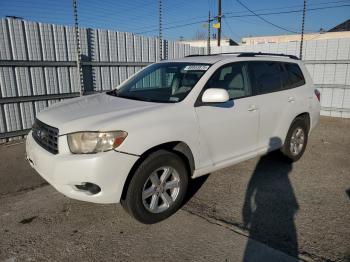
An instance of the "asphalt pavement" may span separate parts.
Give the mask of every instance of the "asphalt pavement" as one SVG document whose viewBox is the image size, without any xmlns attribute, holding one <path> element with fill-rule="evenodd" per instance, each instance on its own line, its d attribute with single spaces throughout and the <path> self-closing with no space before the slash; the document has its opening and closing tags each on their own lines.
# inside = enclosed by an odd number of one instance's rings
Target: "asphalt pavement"
<svg viewBox="0 0 350 262">
<path fill-rule="evenodd" d="M 350 261 L 350 120 L 323 117 L 317 129 L 311 134 L 307 150 L 301 160 L 293 164 L 288 164 L 280 160 L 279 155 L 274 153 L 247 161 L 193 181 L 187 203 L 175 215 L 160 223 L 152 225 L 143 225 L 132 219 L 128 215 L 119 205 L 100 205 L 68 199 L 46 184 L 25 161 L 24 143 L 18 143 L 0 146 L 0 261 L 182 261 L 294 261 L 298 260 L 313 261 Z"/>
</svg>

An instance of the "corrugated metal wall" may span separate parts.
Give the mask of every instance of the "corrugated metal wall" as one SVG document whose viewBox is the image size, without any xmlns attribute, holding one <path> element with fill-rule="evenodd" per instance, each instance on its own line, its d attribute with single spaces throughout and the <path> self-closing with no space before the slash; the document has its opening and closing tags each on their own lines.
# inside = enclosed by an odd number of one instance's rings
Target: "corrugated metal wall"
<svg viewBox="0 0 350 262">
<path fill-rule="evenodd" d="M 11 136 L 18 131 L 30 128 L 37 112 L 53 103 L 65 98 L 77 96 L 80 89 L 79 78 L 75 62 L 76 58 L 75 36 L 73 27 L 32 22 L 14 19 L 0 19 L 0 138 Z M 157 39 L 124 32 L 118 32 L 109 30 L 91 29 L 80 28 L 81 46 L 85 90 L 90 92 L 107 90 L 116 86 L 147 64 L 158 60 L 159 48 Z M 181 43 L 164 41 L 164 58 L 179 58 L 191 54 L 204 54 L 204 48 L 194 48 Z M 19 101 L 10 98 L 26 98 Z"/>
<path fill-rule="evenodd" d="M 322 115 L 339 117 L 350 118 L 350 38 L 344 38 L 340 39 L 318 40 L 304 41 L 303 59 L 315 84 L 321 93 L 321 104 L 322 108 L 321 113 Z M 212 47 L 212 53 L 229 52 L 259 52 L 282 53 L 299 56 L 299 52 L 300 42 L 290 42 L 286 43 L 275 43 L 237 46 L 219 47 Z"/>
<path fill-rule="evenodd" d="M 35 114 L 44 108 L 62 99 L 77 96 L 80 90 L 79 78 L 76 66 L 76 52 L 74 32 L 73 27 L 32 22 L 14 19 L 0 19 L 0 138 L 13 135 L 16 131 L 25 130 L 31 127 Z M 159 52 L 158 42 L 157 38 L 147 37 L 125 32 L 119 32 L 108 30 L 88 29 L 80 28 L 83 71 L 85 90 L 92 92 L 107 90 L 117 85 L 136 72 L 148 63 L 157 61 Z M 350 118 L 350 38 L 338 39 L 305 41 L 303 57 L 309 71 L 315 83 L 321 92 L 322 115 Z M 298 55 L 300 42 L 290 42 L 226 47 L 212 47 L 212 53 L 248 51 L 259 52 L 284 53 Z M 170 59 L 182 57 L 191 54 L 203 54 L 206 50 L 171 41 L 163 41 L 164 59 Z M 11 98 L 21 98 L 20 102 Z"/>
</svg>

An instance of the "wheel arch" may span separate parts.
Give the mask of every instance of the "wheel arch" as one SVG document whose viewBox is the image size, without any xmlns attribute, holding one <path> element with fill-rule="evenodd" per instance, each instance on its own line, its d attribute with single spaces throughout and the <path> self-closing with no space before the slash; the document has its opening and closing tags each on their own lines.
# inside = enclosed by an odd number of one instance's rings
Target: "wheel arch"
<svg viewBox="0 0 350 262">
<path fill-rule="evenodd" d="M 299 118 L 303 119 L 305 122 L 307 126 L 309 132 L 311 123 L 310 114 L 308 112 L 304 112 L 296 116 L 293 120 L 291 124 L 292 125 L 295 120 Z"/>
<path fill-rule="evenodd" d="M 293 118 L 290 123 L 288 127 L 287 124 L 283 129 L 283 130 L 280 137 L 282 141 L 282 146 L 284 145 L 287 135 L 291 127 L 296 119 L 303 119 L 305 122 L 309 131 L 310 131 L 310 127 L 311 123 L 310 114 L 307 112 L 303 112 L 301 113 L 300 113 Z"/>
<path fill-rule="evenodd" d="M 125 181 L 121 197 L 121 200 L 124 200 L 127 192 L 128 187 L 133 176 L 136 170 L 141 163 L 151 154 L 157 151 L 162 149 L 165 150 L 172 152 L 178 155 L 184 162 L 188 171 L 189 177 L 191 177 L 195 168 L 195 163 L 192 151 L 188 145 L 184 142 L 180 141 L 170 141 L 172 142 L 168 142 L 157 145 L 145 151 L 135 163 L 131 169 Z"/>
<path fill-rule="evenodd" d="M 310 115 L 308 112 L 304 112 L 297 115 L 293 120 L 290 125 L 286 134 L 285 138 L 281 151 L 284 155 L 285 159 L 289 162 L 294 162 L 300 159 L 304 152 L 307 144 L 308 138 L 308 134 L 310 131 L 310 126 L 311 122 Z M 298 155 L 291 155 L 290 148 L 289 149 L 290 144 L 290 140 L 288 140 L 288 136 L 289 138 L 291 134 L 290 132 L 294 130 L 292 128 L 296 121 L 300 121 L 304 123 L 307 130 L 306 129 L 305 139 L 303 143 L 303 149 L 296 154 Z"/>
</svg>

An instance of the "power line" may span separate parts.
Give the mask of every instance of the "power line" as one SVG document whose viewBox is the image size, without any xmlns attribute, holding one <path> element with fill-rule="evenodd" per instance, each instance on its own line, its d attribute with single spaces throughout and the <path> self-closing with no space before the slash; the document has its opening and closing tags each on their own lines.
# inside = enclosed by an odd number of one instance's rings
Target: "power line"
<svg viewBox="0 0 350 262">
<path fill-rule="evenodd" d="M 190 23 L 179 24 L 167 27 L 164 27 L 163 30 L 169 30 L 171 29 L 184 27 L 188 26 L 208 22 L 205 20 L 200 20 Z M 265 16 L 282 14 L 299 13 L 303 11 L 303 9 L 299 9 L 295 10 L 277 12 L 269 12 L 258 14 L 260 16 L 264 15 Z M 332 8 L 349 7 L 350 5 L 350 4 L 346 5 L 342 5 L 330 6 L 326 7 L 312 8 L 308 9 L 309 12 L 314 11 L 328 9 Z M 257 16 L 254 14 L 245 14 L 241 15 L 233 15 L 229 16 L 225 15 L 224 18 L 228 19 L 233 18 L 248 17 Z M 153 30 L 149 30 L 140 32 L 136 32 L 136 34 L 141 34 L 153 32 L 157 31 L 159 29 L 151 29 Z M 292 31 L 293 33 L 296 31 Z"/>
<path fill-rule="evenodd" d="M 241 36 L 234 32 L 233 31 L 231 27 L 227 21 L 226 20 L 224 16 L 223 20 L 228 28 L 232 35 L 234 35 L 239 38 L 243 38 Z"/>
<path fill-rule="evenodd" d="M 230 12 L 229 10 L 229 12 L 225 12 L 223 13 L 223 17 L 230 18 L 235 17 L 254 16 L 252 15 L 247 15 L 243 13 L 243 15 L 241 11 Z M 146 26 L 131 28 L 131 30 L 137 29 L 135 30 L 145 32 L 143 31 L 152 32 L 156 30 L 150 30 L 156 28 L 156 24 L 152 26 Z M 294 7 L 302 7 L 302 5 L 292 5 L 294 6 L 289 6 L 265 9 L 260 9 L 254 10 L 255 12 L 259 11 L 272 10 L 284 9 Z M 324 2 L 316 4 L 313 4 L 314 6 L 327 4 L 345 2 L 349 2 L 348 0 L 346 1 L 342 0 L 340 1 L 332 1 Z M 182 19 L 180 20 L 174 20 L 170 22 L 163 23 L 163 25 L 167 25 L 180 24 L 185 20 Z M 207 17 L 205 16 L 196 16 L 198 17 L 186 18 L 186 21 L 201 19 L 199 23 L 200 23 Z M 278 13 L 264 13 L 259 15 L 284 14 L 280 12 L 276 12 Z M 227 14 L 237 14 L 237 13 L 242 15 L 234 16 L 227 16 Z M 284 11 L 282 12 L 289 13 L 289 11 L 288 11 Z M 302 9 L 299 10 L 301 11 L 297 10 L 297 12 L 301 12 Z M 211 2 L 215 4 L 216 1 Z M 144 29 L 145 30 L 140 30 L 140 29 Z M 146 29 L 150 29 L 149 31 Z M 177 10 L 174 11 L 178 12 Z M 130 21 L 130 19 L 127 20 Z"/>
<path fill-rule="evenodd" d="M 127 25 L 128 31 L 129 30 L 133 30 L 134 29 L 139 30 L 143 28 L 147 29 L 148 28 L 158 28 L 157 23 L 158 18 L 158 14 L 154 13 L 152 16 L 153 10 L 157 7 L 152 5 L 151 7 L 146 10 L 143 10 L 144 13 L 151 14 L 147 16 L 147 21 L 144 22 L 148 22 L 153 20 L 150 18 L 154 18 L 153 23 L 154 21 L 154 25 L 150 26 L 151 25 L 140 27 L 140 17 L 136 15 L 135 16 L 130 18 L 130 13 L 123 14 L 126 16 L 125 18 L 125 22 L 123 22 L 123 15 L 119 15 L 118 18 L 122 21 L 118 21 L 118 25 Z M 106 15 L 100 17 L 99 15 L 98 19 L 100 20 L 107 21 L 111 21 L 115 22 L 115 18 L 114 11 L 109 9 L 106 13 L 105 11 L 104 14 L 108 13 L 107 17 Z M 165 14 L 175 14 L 181 13 L 178 9 L 174 8 L 180 4 L 178 2 L 177 5 L 172 5 L 170 11 L 167 10 L 169 9 L 163 8 L 162 13 Z M 91 19 L 87 18 L 82 18 L 81 21 L 91 22 Z M 181 20 L 174 21 L 173 23 L 177 22 L 181 22 L 185 20 L 184 19 L 189 20 L 190 19 L 185 18 Z M 94 16 L 96 16 L 96 11 L 92 12 L 88 11 Z M 134 28 L 130 27 L 128 27 L 128 25 L 134 25 Z M 206 18 L 206 16 L 202 16 L 199 18 Z M 130 22 L 135 21 L 135 24 Z M 161 4 L 164 6 L 164 3 Z M 200 17 L 196 17 L 197 19 Z M 165 24 L 169 24 L 171 23 L 167 23 Z M 185 1 L 187 0 L 182 0 Z"/>
<path fill-rule="evenodd" d="M 134 5 L 119 1 L 123 4 L 121 10 L 114 10 L 111 6 L 117 7 L 120 3 L 112 5 L 114 0 L 104 1 L 104 5 L 96 7 L 97 3 L 88 1 L 79 6 L 79 18 L 80 24 L 86 27 L 93 27 L 97 24 L 106 28 L 130 31 L 147 31 L 147 29 L 153 29 L 157 28 L 157 14 L 152 12 L 156 7 L 156 2 L 148 0 L 142 1 L 136 1 L 135 9 L 137 9 L 137 13 L 141 15 L 141 11 L 149 14 L 146 21 L 141 21 L 144 26 L 140 27 L 140 18 L 137 14 L 130 17 L 130 12 L 123 13 L 115 18 L 115 13 L 120 13 L 116 11 L 125 10 L 126 6 L 129 8 Z M 38 5 L 35 0 L 29 4 L 27 1 L 19 0 L 14 0 L 14 3 L 7 7 L 7 12 L 16 14 L 18 16 L 31 19 L 35 10 L 37 13 L 34 20 L 39 21 L 41 20 L 65 24 L 72 24 L 72 20 L 63 19 L 64 15 L 70 12 L 70 7 L 62 4 L 55 4 L 53 9 L 46 6 Z M 168 26 L 178 24 L 183 24 L 184 21 L 191 22 L 206 20 L 207 16 L 198 16 L 196 17 L 179 19 L 169 22 L 163 23 L 164 26 Z M 227 19 L 248 16 L 240 11 L 230 12 L 231 11 L 222 13 Z M 330 1 L 312 4 L 308 4 L 308 6 L 313 6 L 344 2 L 348 2 L 350 1 L 339 0 L 337 1 Z M 182 12 L 172 4 L 169 13 L 169 8 L 165 8 L 168 14 L 181 14 Z M 266 10 L 274 10 L 303 6 L 297 5 L 289 6 L 265 9 L 252 10 L 255 12 Z M 146 2 L 150 4 L 145 9 L 136 7 L 144 6 Z M 216 0 L 211 0 L 208 2 L 212 5 L 216 4 Z M 56 16 L 50 16 L 50 11 L 54 10 Z M 273 15 L 270 13 L 259 13 L 259 15 Z M 17 12 L 21 8 L 26 7 L 22 12 Z M 229 14 L 239 14 L 231 18 Z M 279 11 L 272 14 L 281 14 Z M 129 16 L 129 17 L 124 19 L 124 15 Z M 149 21 L 154 21 L 150 25 Z M 91 17 L 97 17 L 92 20 Z M 286 14 L 291 12 L 287 11 Z M 93 7 L 93 10 L 89 10 Z M 117 21 L 118 28 L 116 25 Z M 103 12 L 98 11 L 103 10 Z"/>
<path fill-rule="evenodd" d="M 303 5 L 299 5 L 301 4 L 297 5 L 290 5 L 286 6 L 269 8 L 258 9 L 252 10 L 255 12 L 265 11 L 278 10 L 285 9 L 296 8 L 298 7 L 303 8 Z M 331 1 L 323 2 L 312 4 L 308 4 L 308 6 L 316 6 L 332 4 L 341 3 L 350 3 L 350 1 L 348 0 L 339 0 L 335 1 Z M 242 11 L 226 11 L 228 12 L 224 12 L 223 15 L 234 14 L 238 13 L 242 15 Z M 249 13 L 251 12 L 246 12 Z"/>
<path fill-rule="evenodd" d="M 91 8 L 86 7 L 85 2 L 79 6 L 79 18 L 80 26 L 87 27 L 96 27 L 97 24 L 100 28 L 115 29 L 122 31 L 126 31 L 142 33 L 149 33 L 158 31 L 157 20 L 157 14 L 153 11 L 156 7 L 156 1 L 147 0 L 141 1 L 135 2 L 140 6 L 144 5 L 146 1 L 150 4 L 143 9 L 141 8 L 135 8 L 140 15 L 133 15 L 130 19 L 130 11 L 117 16 L 112 15 L 114 12 L 120 10 L 104 9 L 100 12 L 100 8 L 94 8 L 94 10 L 90 10 L 92 7 L 91 2 L 86 2 Z M 29 5 L 28 1 L 18 0 L 13 0 L 15 3 L 5 9 L 16 15 L 38 22 L 48 21 L 61 24 L 72 24 L 72 20 L 63 18 L 65 14 L 70 13 L 71 4 L 68 7 L 64 4 L 61 5 L 55 4 L 53 8 L 47 6 L 39 5 L 34 1 Z M 197 17 L 178 19 L 163 23 L 163 32 L 169 30 L 180 28 L 207 22 L 207 16 L 197 16 Z M 297 7 L 291 10 L 272 11 L 275 10 L 289 8 L 293 6 L 279 7 L 266 9 L 252 10 L 257 14 L 261 16 L 266 16 L 287 14 L 298 13 L 302 13 L 302 8 L 298 8 L 300 5 L 293 5 Z M 223 12 L 224 20 L 247 17 L 247 18 L 256 16 L 250 12 L 244 11 Z M 182 18 L 182 13 L 180 8 L 172 8 L 175 6 L 172 3 L 171 8 L 164 8 L 165 14 L 178 14 L 178 18 Z M 308 8 L 308 12 L 325 9 L 337 8 L 350 6 L 345 4 L 343 5 L 331 5 L 312 8 Z M 340 3 L 349 3 L 349 1 L 340 0 L 311 4 L 307 6 L 316 6 Z M 123 2 L 123 10 L 132 6 L 130 2 L 129 3 Z M 142 21 L 140 26 L 141 12 L 149 14 Z M 210 5 L 216 6 L 216 0 L 209 0 Z M 106 6 L 112 6 L 113 0 L 108 0 Z M 54 10 L 55 16 L 50 16 L 50 14 Z M 293 29 L 295 32 L 300 30 Z M 195 1 L 190 3 L 194 5 Z M 262 10 L 271 10 L 265 12 Z M 21 10 L 23 11 L 19 12 L 16 10 Z M 225 23 L 229 24 L 227 20 Z"/>
<path fill-rule="evenodd" d="M 264 18 L 260 15 L 256 13 L 252 10 L 239 0 L 236 0 L 236 2 L 237 2 L 246 9 L 257 17 L 264 21 L 265 22 L 273 26 L 288 32 L 294 33 L 298 34 L 298 32 L 294 31 L 278 25 L 271 22 Z"/>
<path fill-rule="evenodd" d="M 164 25 L 172 25 L 180 23 L 184 21 L 183 19 L 179 20 L 175 20 L 170 22 L 164 23 L 162 24 Z M 185 19 L 188 21 L 195 20 L 197 21 L 199 19 L 203 19 L 207 16 L 199 16 L 197 17 L 189 18 Z M 156 26 L 144 26 L 135 28 L 136 29 L 146 29 L 153 28 Z"/>
<path fill-rule="evenodd" d="M 163 30 L 167 30 L 171 29 L 184 27 L 197 24 L 202 23 L 208 22 L 205 20 L 200 20 L 202 21 L 198 21 L 190 23 L 181 24 L 168 27 L 164 27 Z M 141 32 L 136 32 L 136 34 L 141 34 L 153 32 L 157 31 L 159 29 L 152 29 L 154 30 L 150 30 Z"/>
<path fill-rule="evenodd" d="M 204 18 L 202 19 L 195 20 L 196 16 L 185 21 L 196 20 L 190 23 L 179 23 L 184 20 L 173 21 L 170 23 L 163 23 L 163 25 L 174 25 L 172 26 L 164 27 L 162 31 L 185 27 L 193 25 L 202 23 L 206 23 L 207 21 L 205 16 L 198 16 L 198 18 Z M 54 22 L 55 21 L 63 24 L 67 24 L 67 21 L 57 17 L 55 18 L 48 16 L 48 10 L 41 9 L 38 16 L 45 20 Z M 262 16 L 278 15 L 282 14 L 301 13 L 303 9 L 296 9 L 294 10 L 283 11 L 275 12 L 270 12 L 258 13 Z M 256 16 L 253 14 L 245 14 L 241 12 L 231 12 L 234 13 L 239 13 L 236 15 L 224 15 L 225 20 L 232 19 L 236 19 L 245 17 L 249 17 Z M 81 25 L 83 21 L 85 27 L 91 27 L 91 21 L 88 17 L 90 13 L 83 14 L 82 15 L 80 11 L 80 16 L 79 20 Z M 336 5 L 324 7 L 312 8 L 307 9 L 309 12 L 314 11 L 335 8 L 346 7 L 350 6 L 350 5 Z M 150 27 L 150 30 L 146 30 L 138 31 L 135 30 L 137 34 L 149 33 L 158 31 L 155 19 L 155 25 L 142 27 L 146 29 Z M 115 23 L 115 18 L 109 18 L 100 16 L 98 20 L 95 20 L 95 22 L 107 23 L 110 24 Z M 115 29 L 115 26 L 109 26 L 106 28 Z M 132 27 L 127 30 L 134 31 Z M 26 15 L 18 14 L 18 15 L 26 17 Z M 134 27 L 134 29 L 140 29 L 140 27 Z M 63 10 L 59 13 L 64 14 Z M 68 24 L 71 24 L 71 20 L 70 20 Z M 121 27 L 116 29 L 121 30 Z M 32 19 L 37 21 L 39 19 Z M 255 10 L 256 13 L 259 10 Z M 92 11 L 91 14 L 95 14 Z M 248 22 L 247 20 L 242 22 Z M 273 8 L 269 10 L 273 10 Z M 57 12 L 57 10 L 54 11 Z"/>
<path fill-rule="evenodd" d="M 284 14 L 299 13 L 303 11 L 303 9 L 298 9 L 294 10 L 285 11 L 275 12 L 269 12 L 257 14 L 260 16 L 275 15 Z M 309 8 L 308 11 L 314 11 L 327 9 L 343 7 L 349 7 L 350 5 L 350 4 L 346 4 L 342 5 L 339 5 L 323 7 L 315 8 Z M 256 16 L 255 14 L 254 14 L 250 14 L 252 15 L 240 15 L 224 16 L 227 18 L 247 17 Z"/>
</svg>

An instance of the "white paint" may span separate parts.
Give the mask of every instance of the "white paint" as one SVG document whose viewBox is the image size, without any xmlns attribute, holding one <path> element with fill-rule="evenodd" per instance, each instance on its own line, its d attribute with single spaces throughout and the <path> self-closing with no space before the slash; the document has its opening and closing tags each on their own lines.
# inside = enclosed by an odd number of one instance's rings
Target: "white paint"
<svg viewBox="0 0 350 262">
<path fill-rule="evenodd" d="M 207 62 L 212 64 L 185 99 L 178 103 L 153 103 L 120 98 L 108 95 L 103 93 L 69 100 L 56 104 L 38 114 L 38 119 L 47 124 L 59 128 L 59 154 L 54 155 L 41 148 L 32 138 L 30 133 L 27 139 L 27 155 L 34 162 L 33 168 L 59 191 L 71 198 L 100 203 L 112 203 L 119 202 L 123 187 L 130 170 L 139 157 L 150 148 L 167 142 L 180 141 L 188 145 L 193 154 L 195 165 L 193 177 L 203 175 L 281 147 L 293 119 L 301 113 L 308 112 L 311 118 L 311 131 L 319 121 L 320 106 L 315 94 L 311 78 L 302 62 L 281 57 L 237 57 L 233 55 L 209 56 Z M 233 101 L 233 105 L 194 106 L 204 86 L 215 71 L 223 65 L 234 62 L 263 60 L 295 62 L 301 67 L 307 83 L 301 87 L 273 93 L 240 98 Z M 118 152 L 112 151 L 94 154 L 71 155 L 67 142 L 66 134 L 79 131 L 111 131 L 114 130 L 124 130 L 129 134 L 124 142 L 117 148 Z M 78 190 L 73 186 L 83 182 L 91 182 L 99 185 L 103 191 L 95 195 L 90 195 Z M 220 101 L 227 101 L 227 91 L 213 90 L 207 89 L 207 102 L 212 101 L 220 96 Z M 190 57 L 173 61 L 205 63 L 205 57 Z M 271 145 L 271 138 L 276 138 L 281 142 Z"/>
<path fill-rule="evenodd" d="M 220 103 L 227 102 L 229 99 L 229 95 L 227 91 L 228 90 L 217 88 L 209 88 L 204 92 L 201 100 L 205 103 Z"/>
</svg>

